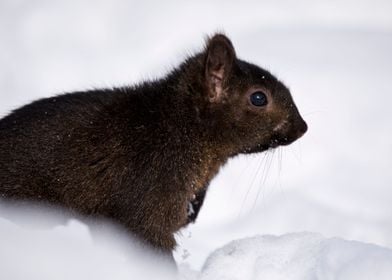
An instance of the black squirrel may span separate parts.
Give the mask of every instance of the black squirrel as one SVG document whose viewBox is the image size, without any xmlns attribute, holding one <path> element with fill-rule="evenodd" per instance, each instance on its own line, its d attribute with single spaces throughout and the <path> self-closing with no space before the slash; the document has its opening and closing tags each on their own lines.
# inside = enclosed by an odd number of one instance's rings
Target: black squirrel
<svg viewBox="0 0 392 280">
<path fill-rule="evenodd" d="M 202 204 L 210 181 L 229 158 L 242 153 L 258 153 L 277 146 L 290 144 L 306 132 L 307 126 L 298 111 L 287 88 L 275 77 L 266 70 L 237 58 L 231 41 L 224 34 L 216 34 L 207 40 L 204 50 L 189 58 L 163 78 L 131 86 L 75 92 L 39 100 L 18 109 L 0 120 L 0 198 L 9 201 L 34 201 L 61 206 L 78 215 L 108 219 L 117 223 L 145 243 L 159 250 L 170 254 L 175 245 L 174 234 L 181 228 L 195 220 Z"/>
</svg>

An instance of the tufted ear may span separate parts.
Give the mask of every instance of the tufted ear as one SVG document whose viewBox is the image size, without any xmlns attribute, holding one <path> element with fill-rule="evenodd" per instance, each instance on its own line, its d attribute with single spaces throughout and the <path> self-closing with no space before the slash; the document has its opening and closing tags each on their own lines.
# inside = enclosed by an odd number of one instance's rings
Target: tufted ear
<svg viewBox="0 0 392 280">
<path fill-rule="evenodd" d="M 232 69 L 233 64 L 236 57 L 234 48 L 231 42 L 225 35 L 221 34 L 217 34 L 208 40 L 206 49 L 205 72 L 205 80 L 207 85 L 208 91 L 208 97 L 211 102 L 218 102 L 222 100 L 224 94 L 224 88 L 229 76 Z"/>
</svg>

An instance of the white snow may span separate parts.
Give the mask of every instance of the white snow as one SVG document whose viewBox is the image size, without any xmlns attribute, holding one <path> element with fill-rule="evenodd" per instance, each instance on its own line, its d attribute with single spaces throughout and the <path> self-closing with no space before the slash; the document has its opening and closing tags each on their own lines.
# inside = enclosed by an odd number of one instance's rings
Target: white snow
<svg viewBox="0 0 392 280">
<path fill-rule="evenodd" d="M 8 219 L 0 218 L 0 279 L 21 280 L 27 279 L 34 280 L 98 279 L 168 279 L 174 279 L 176 275 L 175 269 L 164 260 L 143 248 L 110 224 L 102 222 L 98 227 L 92 223 L 86 223 L 60 215 L 49 214 L 54 209 L 37 209 L 4 207 L 0 204 L 1 215 L 6 215 Z M 12 222 L 8 220 L 12 215 Z"/>
<path fill-rule="evenodd" d="M 199 279 L 204 280 L 220 279 L 225 280 L 251 280 L 255 279 L 284 280 L 288 279 L 293 280 L 350 280 L 367 279 L 390 280 L 392 275 L 392 250 L 368 244 L 336 238 L 325 238 L 318 234 L 312 233 L 294 233 L 281 236 L 258 236 L 234 241 L 210 254 L 203 268 Z"/>
<path fill-rule="evenodd" d="M 280 236 L 262 235 L 236 240 L 211 253 L 200 271 L 196 271 L 185 264 L 180 264 L 177 276 L 173 267 L 146 251 L 141 249 L 130 239 L 107 223 L 98 228 L 71 218 L 61 225 L 55 225 L 55 221 L 65 221 L 63 217 L 34 212 L 29 209 L 19 210 L 1 207 L 2 212 L 12 212 L 14 223 L 0 217 L 0 257 L 1 263 L 0 278 L 16 280 L 29 279 L 45 280 L 80 279 L 122 279 L 143 279 L 216 280 L 249 280 L 258 279 L 281 280 L 358 280 L 367 279 L 390 280 L 392 275 L 392 250 L 371 244 L 345 240 L 340 238 L 326 238 L 316 233 L 291 233 Z M 52 228 L 48 228 L 47 220 L 52 220 Z"/>
<path fill-rule="evenodd" d="M 177 235 L 179 245 L 175 257 L 180 266 L 183 279 L 206 279 L 229 269 L 244 272 L 242 265 L 254 268 L 253 279 L 302 276 L 306 279 L 382 279 L 392 274 L 388 268 L 392 243 L 392 133 L 391 126 L 392 82 L 392 2 L 388 0 L 349 0 L 317 1 L 310 0 L 226 1 L 124 1 L 120 0 L 104 1 L 54 1 L 2 0 L 0 6 L 0 116 L 29 101 L 62 92 L 102 86 L 121 85 L 161 75 L 184 58 L 187 51 L 191 52 L 202 47 L 204 35 L 223 29 L 232 39 L 239 56 L 269 69 L 289 86 L 295 100 L 310 129 L 300 141 L 276 151 L 259 155 L 232 159 L 213 182 L 197 222 Z M 95 244 L 85 224 L 56 217 L 40 221 L 44 228 L 34 229 L 25 226 L 27 220 L 37 222 L 38 217 L 17 213 L 5 213 L 0 209 L 0 279 L 69 279 L 104 278 L 129 279 L 134 269 L 143 266 L 134 265 L 132 256 L 128 257 L 127 241 L 117 243 L 118 238 L 103 238 L 106 245 Z M 230 246 L 247 252 L 233 263 L 217 250 L 203 267 L 208 256 L 218 248 L 238 239 Z M 215 270 L 224 260 L 230 262 L 227 269 Z M 252 241 L 260 245 L 245 250 Z M 304 231 L 322 234 L 289 234 Z M 242 238 L 260 235 L 249 241 Z"/>
</svg>

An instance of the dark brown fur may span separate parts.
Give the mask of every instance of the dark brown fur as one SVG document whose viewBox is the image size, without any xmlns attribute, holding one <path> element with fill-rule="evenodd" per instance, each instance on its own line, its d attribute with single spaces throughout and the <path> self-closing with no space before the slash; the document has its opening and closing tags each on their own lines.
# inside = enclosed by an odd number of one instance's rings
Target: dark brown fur
<svg viewBox="0 0 392 280">
<path fill-rule="evenodd" d="M 208 40 L 204 51 L 191 57 L 162 79 L 128 87 L 77 92 L 39 100 L 14 111 L 0 121 L 0 194 L 4 199 L 38 201 L 59 205 L 79 214 L 91 217 L 104 217 L 116 222 L 154 247 L 169 252 L 175 247 L 174 233 L 197 217 L 197 213 L 189 218 L 186 210 L 190 201 L 201 206 L 209 182 L 229 158 L 240 153 L 261 152 L 269 148 L 291 143 L 306 131 L 306 125 L 300 116 L 286 87 L 267 71 L 237 58 L 231 43 L 224 35 L 218 34 Z M 262 108 L 254 107 L 249 101 L 249 93 L 257 89 L 262 90 L 268 96 L 268 104 Z"/>
</svg>

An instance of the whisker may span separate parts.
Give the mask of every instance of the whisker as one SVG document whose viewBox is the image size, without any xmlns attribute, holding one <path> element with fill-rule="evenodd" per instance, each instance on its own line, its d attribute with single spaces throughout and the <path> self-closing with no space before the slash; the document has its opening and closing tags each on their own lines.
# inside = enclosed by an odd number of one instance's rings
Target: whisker
<svg viewBox="0 0 392 280">
<path fill-rule="evenodd" d="M 279 146 L 279 150 L 278 153 L 279 151 L 278 157 L 279 155 L 278 164 L 278 181 L 277 185 L 280 192 L 283 192 L 281 181 L 282 164 L 283 153 L 283 149 L 280 147 Z"/>
<path fill-rule="evenodd" d="M 283 151 L 281 147 L 278 147 L 278 177 L 280 178 L 281 173 L 282 169 L 282 155 Z"/>
<path fill-rule="evenodd" d="M 277 185 L 278 185 L 278 189 L 283 200 L 285 200 L 285 202 L 288 202 L 289 200 L 286 195 L 285 190 L 284 192 L 284 187 L 281 182 L 280 178 L 281 174 L 279 170 L 279 181 Z M 283 148 L 281 148 L 280 151 L 280 163 L 281 161 L 280 166 L 282 167 Z M 283 203 L 283 205 L 287 205 L 287 203 Z"/>
<path fill-rule="evenodd" d="M 288 149 L 293 155 L 296 159 L 298 163 L 302 164 L 302 161 L 300 155 L 297 154 L 292 148 L 292 146 L 289 146 Z"/>
<path fill-rule="evenodd" d="M 248 158 L 246 161 L 246 163 L 242 169 L 240 173 L 233 184 L 232 185 L 231 191 L 229 196 L 229 200 L 232 201 L 233 196 L 236 190 L 239 189 L 237 186 L 239 183 L 240 182 L 241 182 L 244 175 L 249 169 L 249 167 L 252 161 Z"/>
<path fill-rule="evenodd" d="M 269 171 L 272 165 L 273 159 L 273 157 L 275 153 L 275 149 L 270 153 L 268 154 L 271 156 L 269 156 L 264 169 L 263 172 L 261 180 L 261 184 L 259 184 L 259 187 L 257 191 L 256 197 L 254 201 L 252 206 L 251 211 L 254 211 L 256 205 L 261 192 L 268 176 Z"/>
<path fill-rule="evenodd" d="M 268 155 L 268 153 L 266 153 L 261 156 L 260 157 L 258 164 L 254 165 L 256 166 L 256 169 L 253 169 L 254 173 L 250 184 L 248 188 L 242 203 L 241 206 L 239 213 L 237 217 L 238 218 L 240 217 L 244 209 L 246 202 L 251 191 L 255 181 L 259 173 L 262 168 L 263 163 Z"/>
<path fill-rule="evenodd" d="M 282 166 L 282 149 L 279 145 L 279 147 L 277 147 L 277 153 L 276 151 L 277 157 L 277 165 L 276 163 L 277 168 L 273 170 L 276 170 L 276 176 L 273 185 L 273 189 L 274 191 L 275 187 L 280 185 L 280 181 Z"/>
</svg>

